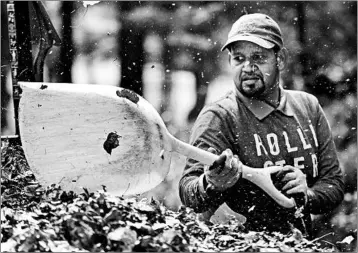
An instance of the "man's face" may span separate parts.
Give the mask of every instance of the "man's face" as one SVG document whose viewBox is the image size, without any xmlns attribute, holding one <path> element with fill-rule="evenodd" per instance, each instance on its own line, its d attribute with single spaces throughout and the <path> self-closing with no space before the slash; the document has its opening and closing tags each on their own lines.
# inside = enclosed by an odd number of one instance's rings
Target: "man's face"
<svg viewBox="0 0 358 253">
<path fill-rule="evenodd" d="M 271 93 L 274 89 L 278 87 L 279 70 L 278 69 L 276 56 L 273 49 L 266 49 L 250 42 L 244 41 L 234 42 L 231 47 L 230 52 L 230 64 L 234 72 L 234 82 L 236 87 L 244 96 L 252 98 L 252 97 L 259 98 Z"/>
</svg>

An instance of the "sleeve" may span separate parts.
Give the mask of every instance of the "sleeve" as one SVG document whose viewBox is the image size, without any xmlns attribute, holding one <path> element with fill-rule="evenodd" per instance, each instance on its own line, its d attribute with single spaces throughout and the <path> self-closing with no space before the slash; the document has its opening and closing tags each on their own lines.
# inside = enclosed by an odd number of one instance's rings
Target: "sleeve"
<svg viewBox="0 0 358 253">
<path fill-rule="evenodd" d="M 344 189 L 343 174 L 339 164 L 337 153 L 330 126 L 326 118 L 323 110 L 317 100 L 317 112 L 318 118 L 316 128 L 316 132 L 319 146 L 318 151 L 318 179 L 310 188 L 308 192 L 308 204 L 311 214 L 322 214 L 332 210 L 338 206 L 342 202 L 344 195 Z"/>
<path fill-rule="evenodd" d="M 225 192 L 218 192 L 211 188 L 208 188 L 204 174 L 204 164 L 201 163 L 192 159 L 187 159 L 186 165 L 182 176 L 179 183 L 179 192 L 180 198 L 183 204 L 194 209 L 194 211 L 199 213 L 215 209 L 225 202 Z M 200 114 L 193 127 L 190 139 L 190 144 L 205 150 L 212 146 L 217 152 L 218 155 L 227 148 L 231 148 L 225 132 L 230 130 L 224 126 L 224 119 L 220 113 L 208 110 L 207 110 Z"/>
</svg>

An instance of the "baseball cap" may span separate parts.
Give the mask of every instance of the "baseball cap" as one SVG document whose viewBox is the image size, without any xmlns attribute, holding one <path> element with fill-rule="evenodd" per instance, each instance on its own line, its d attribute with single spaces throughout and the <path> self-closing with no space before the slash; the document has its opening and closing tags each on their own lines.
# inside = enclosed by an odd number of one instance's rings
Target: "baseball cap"
<svg viewBox="0 0 358 253">
<path fill-rule="evenodd" d="M 228 35 L 228 39 L 224 45 L 221 50 L 224 51 L 228 46 L 230 44 L 237 41 L 247 41 L 252 42 L 262 47 L 269 49 L 273 48 L 276 44 L 280 49 L 283 47 L 283 39 L 281 33 L 280 27 L 272 18 L 267 15 L 259 13 L 252 14 L 247 14 L 240 17 L 233 25 Z"/>
</svg>

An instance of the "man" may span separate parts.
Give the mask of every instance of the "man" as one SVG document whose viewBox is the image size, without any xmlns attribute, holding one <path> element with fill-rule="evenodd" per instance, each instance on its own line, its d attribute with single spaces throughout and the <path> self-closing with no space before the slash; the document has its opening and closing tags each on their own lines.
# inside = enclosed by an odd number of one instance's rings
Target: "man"
<svg viewBox="0 0 358 253">
<path fill-rule="evenodd" d="M 311 221 L 310 214 L 320 214 L 330 211 L 339 205 L 343 198 L 344 190 L 343 179 L 329 125 L 322 109 L 315 97 L 304 92 L 285 90 L 279 84 L 280 71 L 285 68 L 288 54 L 283 45 L 283 40 L 279 26 L 272 18 L 263 14 L 249 14 L 243 16 L 234 23 L 222 50 L 229 50 L 229 62 L 233 72 L 235 89 L 216 102 L 205 107 L 197 118 L 192 131 L 190 143 L 200 148 L 221 155 L 210 167 L 192 159 L 188 160 L 179 186 L 180 196 L 184 205 L 191 207 L 198 213 L 215 211 L 224 202 L 234 211 L 244 215 L 247 219 L 244 225 L 247 229 L 257 231 L 278 231 L 284 233 L 289 232 L 293 226 L 310 234 Z M 284 194 L 295 199 L 297 206 L 303 206 L 303 218 L 296 218 L 295 214 L 296 208 L 287 209 L 279 205 L 256 185 L 241 177 L 241 164 L 264 169 L 269 166 L 282 166 L 282 170 L 272 177 L 278 189 Z"/>
</svg>

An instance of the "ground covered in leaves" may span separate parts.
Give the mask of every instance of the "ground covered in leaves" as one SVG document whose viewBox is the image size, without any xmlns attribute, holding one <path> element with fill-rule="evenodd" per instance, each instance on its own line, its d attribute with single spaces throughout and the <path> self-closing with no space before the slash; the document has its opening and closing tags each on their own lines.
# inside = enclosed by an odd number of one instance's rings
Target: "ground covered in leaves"
<svg viewBox="0 0 358 253">
<path fill-rule="evenodd" d="M 278 233 L 244 231 L 241 225 L 234 220 L 226 224 L 208 224 L 201 221 L 191 209 L 183 207 L 176 211 L 170 210 L 153 199 L 140 199 L 136 198 L 126 199 L 108 194 L 103 190 L 94 193 L 88 192 L 85 188 L 81 194 L 62 191 L 58 185 L 44 186 L 39 185 L 27 164 L 21 146 L 10 146 L 2 149 L 1 191 L 1 252 L 27 252 L 31 251 L 52 252 L 88 251 L 92 252 L 109 251 L 185 251 L 196 252 L 200 251 L 255 252 L 334 252 L 335 248 L 322 248 L 318 241 L 309 241 L 296 232 L 285 235 Z"/>
</svg>

